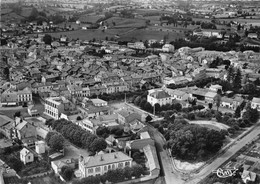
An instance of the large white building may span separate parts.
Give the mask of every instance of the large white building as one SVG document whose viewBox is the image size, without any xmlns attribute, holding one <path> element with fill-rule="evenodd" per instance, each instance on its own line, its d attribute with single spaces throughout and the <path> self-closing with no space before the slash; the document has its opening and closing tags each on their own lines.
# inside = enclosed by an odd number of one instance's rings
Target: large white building
<svg viewBox="0 0 260 184">
<path fill-rule="evenodd" d="M 94 133 L 94 125 L 89 119 L 85 118 L 85 119 L 77 121 L 76 124 L 82 128 L 83 129 L 91 133 Z"/>
<path fill-rule="evenodd" d="M 45 109 L 43 113 L 51 117 L 56 120 L 60 118 L 62 112 L 63 113 L 75 111 L 75 105 L 74 105 L 68 100 L 64 97 L 50 97 L 45 100 L 44 109 Z"/>
<path fill-rule="evenodd" d="M 112 152 L 114 153 L 110 153 L 98 154 L 94 156 L 89 156 L 84 158 L 83 156 L 80 156 L 79 161 L 79 169 L 82 178 L 85 177 L 98 175 L 102 175 L 112 169 L 113 170 L 119 168 L 123 168 L 128 166 L 131 167 L 132 165 L 132 158 L 122 152 Z"/>
<path fill-rule="evenodd" d="M 170 104 L 172 103 L 172 99 L 174 99 L 170 96 L 172 95 L 170 95 L 163 90 L 161 89 L 151 89 L 153 90 L 149 90 L 148 93 L 147 97 L 147 101 L 153 106 L 157 103 L 161 106 L 163 105 Z"/>
</svg>

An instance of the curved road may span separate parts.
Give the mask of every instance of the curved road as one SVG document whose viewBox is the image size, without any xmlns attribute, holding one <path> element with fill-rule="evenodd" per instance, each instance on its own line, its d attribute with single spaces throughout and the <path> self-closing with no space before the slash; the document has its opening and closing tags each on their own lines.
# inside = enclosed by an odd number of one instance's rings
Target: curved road
<svg viewBox="0 0 260 184">
<path fill-rule="evenodd" d="M 223 151 L 223 153 L 212 162 L 204 167 L 199 173 L 193 174 L 189 177 L 189 179 L 185 181 L 182 177 L 182 173 L 181 173 L 175 169 L 175 167 L 172 163 L 171 157 L 170 156 L 167 151 L 163 149 L 163 146 L 166 142 L 164 138 L 160 132 L 152 126 L 148 125 L 149 129 L 149 132 L 154 139 L 156 144 L 158 156 L 159 157 L 161 158 L 161 164 L 163 168 L 164 174 L 165 183 L 168 184 L 197 184 L 206 177 L 210 174 L 212 173 L 212 171 L 218 168 L 225 162 L 229 159 L 237 152 L 246 145 L 256 139 L 260 133 L 260 120 L 255 126 L 251 128 L 245 136 L 241 138 L 236 140 L 228 149 Z M 142 110 L 135 106 L 131 104 L 126 104 L 129 106 L 143 113 Z M 153 116 L 155 120 L 159 117 Z"/>
<path fill-rule="evenodd" d="M 188 181 L 185 182 L 188 184 L 197 184 L 214 170 L 218 168 L 225 162 L 229 159 L 237 152 L 242 148 L 252 141 L 257 138 L 260 132 L 260 126 L 256 126 L 252 128 L 252 131 L 241 139 L 236 141 L 233 146 L 232 146 L 227 150 L 221 156 L 217 158 L 211 163 L 204 168 L 197 174 L 196 174 L 191 177 L 193 178 Z"/>
</svg>

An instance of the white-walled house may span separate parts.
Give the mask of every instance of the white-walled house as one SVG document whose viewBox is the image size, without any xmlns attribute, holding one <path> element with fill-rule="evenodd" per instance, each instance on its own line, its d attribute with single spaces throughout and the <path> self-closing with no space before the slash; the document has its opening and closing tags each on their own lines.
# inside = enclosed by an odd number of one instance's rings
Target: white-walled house
<svg viewBox="0 0 260 184">
<path fill-rule="evenodd" d="M 164 105 L 173 103 L 172 102 L 172 97 L 167 93 L 163 90 L 161 89 L 155 89 L 157 90 L 153 90 L 155 91 L 151 93 L 148 93 L 147 97 L 147 101 L 153 106 L 157 103 L 161 106 Z"/>
<path fill-rule="evenodd" d="M 259 112 L 260 110 L 260 98 L 253 97 L 255 98 L 252 99 L 251 106 L 251 107 L 258 110 Z"/>
<path fill-rule="evenodd" d="M 23 148 L 20 152 L 20 160 L 26 165 L 28 163 L 30 163 L 34 161 L 34 155 L 29 149 L 25 148 Z"/>
</svg>

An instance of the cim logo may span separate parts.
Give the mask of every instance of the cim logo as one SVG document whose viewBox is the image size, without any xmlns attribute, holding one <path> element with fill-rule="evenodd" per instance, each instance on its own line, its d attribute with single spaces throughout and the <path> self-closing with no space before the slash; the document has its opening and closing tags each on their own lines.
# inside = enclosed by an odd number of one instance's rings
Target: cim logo
<svg viewBox="0 0 260 184">
<path fill-rule="evenodd" d="M 233 176 L 237 173 L 236 172 L 238 169 L 235 168 L 223 169 L 220 168 L 211 172 L 216 173 L 219 178 L 225 178 Z"/>
</svg>

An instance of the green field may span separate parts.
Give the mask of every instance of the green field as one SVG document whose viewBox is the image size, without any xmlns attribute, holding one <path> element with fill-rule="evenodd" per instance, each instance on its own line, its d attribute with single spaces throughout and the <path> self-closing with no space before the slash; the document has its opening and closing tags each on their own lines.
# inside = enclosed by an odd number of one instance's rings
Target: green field
<svg viewBox="0 0 260 184">
<path fill-rule="evenodd" d="M 19 22 L 23 19 L 25 18 L 19 15 L 16 15 L 18 14 L 11 12 L 13 13 L 4 14 L 6 15 L 1 15 L 1 21 L 5 22 L 4 21 L 10 22 L 9 21 L 13 23 L 14 21 L 14 23 Z"/>
<path fill-rule="evenodd" d="M 169 32 L 155 31 L 149 30 L 145 30 L 141 29 L 143 30 L 136 30 L 129 33 L 125 35 L 121 36 L 122 37 L 118 40 L 130 40 L 134 41 L 145 40 L 154 39 L 159 40 L 157 41 L 163 40 L 164 35 L 170 34 L 168 36 L 168 41 L 172 41 L 176 39 L 176 38 L 180 38 L 184 37 L 184 35 L 183 33 Z"/>
<path fill-rule="evenodd" d="M 110 25 L 108 26 L 113 26 L 112 22 L 113 23 L 114 22 L 117 24 L 113 27 L 120 28 L 129 27 L 133 28 L 140 27 L 145 25 L 145 20 L 139 19 L 134 19 L 118 17 L 113 17 L 105 21 Z"/>
<path fill-rule="evenodd" d="M 53 33 L 47 33 L 54 37 L 59 38 L 61 34 L 62 35 L 65 35 L 71 39 L 75 39 L 79 38 L 81 40 L 91 40 L 94 38 L 97 40 L 103 40 L 107 37 L 109 39 L 117 34 L 120 36 L 119 40 L 122 41 L 135 41 L 144 40 L 155 39 L 159 41 L 163 39 L 164 35 L 170 34 L 169 35 L 169 41 L 175 40 L 176 38 L 180 38 L 184 37 L 184 33 L 174 32 L 166 32 L 149 30 L 128 28 L 123 28 L 125 29 L 108 29 L 104 32 L 103 33 L 101 29 L 94 30 L 88 29 L 90 30 L 78 30 L 65 32 Z"/>
<path fill-rule="evenodd" d="M 87 22 L 96 23 L 98 19 L 99 21 L 100 18 L 104 18 L 104 15 L 83 15 L 79 17 L 79 20 L 82 22 Z"/>
<path fill-rule="evenodd" d="M 23 7 L 21 12 L 21 16 L 25 17 L 29 17 L 32 11 L 32 8 L 30 7 Z"/>
<path fill-rule="evenodd" d="M 153 9 L 135 9 L 134 12 L 139 14 L 144 15 L 151 13 L 157 13 L 161 14 L 168 13 L 172 13 L 172 11 L 168 11 Z"/>
<path fill-rule="evenodd" d="M 47 33 L 55 37 L 59 38 L 61 34 L 62 35 L 65 35 L 72 39 L 76 39 L 78 38 L 81 40 L 91 40 L 94 38 L 98 40 L 104 40 L 107 36 L 110 40 L 110 38 L 115 36 L 116 34 L 120 34 L 128 31 L 131 29 L 109 29 L 104 32 L 103 33 L 101 29 L 96 30 L 92 29 L 94 30 L 88 29 L 90 30 L 79 30 L 66 32 L 52 33 Z"/>
</svg>

